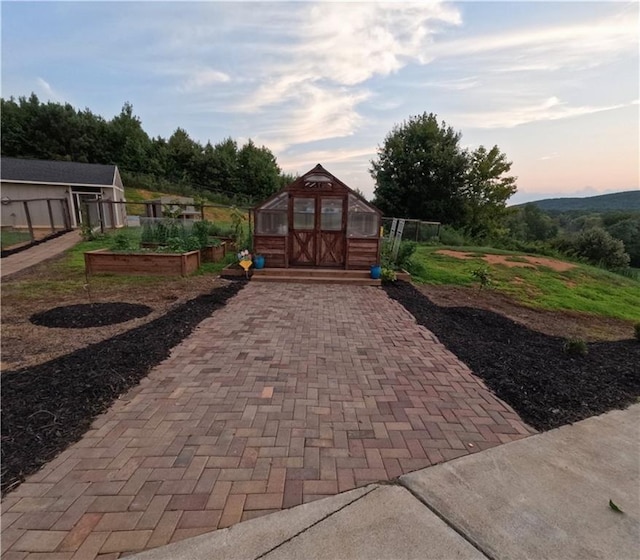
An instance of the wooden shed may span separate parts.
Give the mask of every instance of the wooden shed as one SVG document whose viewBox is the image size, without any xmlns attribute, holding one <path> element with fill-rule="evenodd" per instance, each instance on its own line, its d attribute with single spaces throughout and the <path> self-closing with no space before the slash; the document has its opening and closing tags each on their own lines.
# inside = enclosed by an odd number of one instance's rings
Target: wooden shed
<svg viewBox="0 0 640 560">
<path fill-rule="evenodd" d="M 380 232 L 382 213 L 319 164 L 314 168 L 268 199 L 254 209 L 254 253 L 264 255 L 266 268 L 306 267 L 311 268 L 369 269 L 372 264 L 380 263 Z"/>
</svg>

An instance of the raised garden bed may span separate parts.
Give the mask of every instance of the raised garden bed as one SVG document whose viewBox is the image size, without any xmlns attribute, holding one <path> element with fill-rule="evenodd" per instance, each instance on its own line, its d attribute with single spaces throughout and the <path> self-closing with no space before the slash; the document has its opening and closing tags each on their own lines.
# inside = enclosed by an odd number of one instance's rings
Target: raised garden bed
<svg viewBox="0 0 640 560">
<path fill-rule="evenodd" d="M 201 256 L 202 262 L 219 262 L 225 257 L 226 253 L 226 243 L 222 242 L 219 246 L 207 246 L 201 249 Z"/>
<path fill-rule="evenodd" d="M 247 274 L 244 269 L 242 269 L 238 263 L 232 263 L 224 268 L 221 273 L 221 278 L 235 278 L 239 277 L 243 278 L 247 277 Z M 248 272 L 249 279 L 253 274 L 253 267 Z"/>
<path fill-rule="evenodd" d="M 201 263 L 201 256 L 199 250 L 182 253 L 155 253 L 149 252 L 127 253 L 116 253 L 103 249 L 83 253 L 85 257 L 85 268 L 88 275 L 100 274 L 155 275 L 171 276 L 176 275 L 187 276 L 197 271 Z"/>
</svg>

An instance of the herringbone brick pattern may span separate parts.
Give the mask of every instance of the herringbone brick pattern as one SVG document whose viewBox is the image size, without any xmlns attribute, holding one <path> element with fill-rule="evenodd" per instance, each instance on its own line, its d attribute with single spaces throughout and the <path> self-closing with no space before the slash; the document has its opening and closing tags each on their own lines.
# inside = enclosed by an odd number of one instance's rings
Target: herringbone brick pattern
<svg viewBox="0 0 640 560">
<path fill-rule="evenodd" d="M 3 501 L 2 532 L 3 559 L 61 558 L 68 559 L 118 558 L 122 553 L 155 547 L 382 479 L 391 479 L 401 474 L 526 436 L 532 432 L 507 405 L 498 399 L 402 307 L 377 288 L 280 284 L 250 284 L 173 351 L 171 356 L 95 422 L 86 436 L 34 475 Z"/>
</svg>

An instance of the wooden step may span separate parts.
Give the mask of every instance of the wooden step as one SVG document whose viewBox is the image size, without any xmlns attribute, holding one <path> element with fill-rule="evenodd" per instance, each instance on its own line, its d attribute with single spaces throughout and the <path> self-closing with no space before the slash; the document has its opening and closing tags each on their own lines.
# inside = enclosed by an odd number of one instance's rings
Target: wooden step
<svg viewBox="0 0 640 560">
<path fill-rule="evenodd" d="M 370 278 L 368 272 L 366 277 L 357 277 L 337 276 L 331 277 L 323 276 L 301 275 L 294 274 L 286 275 L 279 275 L 257 274 L 254 273 L 251 279 L 252 282 L 273 282 L 294 283 L 315 284 L 344 284 L 362 286 L 381 286 L 381 280 L 375 280 Z"/>
<path fill-rule="evenodd" d="M 262 269 L 252 270 L 254 276 L 281 276 L 286 277 L 293 276 L 309 278 L 349 278 L 370 279 L 370 272 L 366 270 L 323 269 L 311 268 L 266 268 Z"/>
</svg>

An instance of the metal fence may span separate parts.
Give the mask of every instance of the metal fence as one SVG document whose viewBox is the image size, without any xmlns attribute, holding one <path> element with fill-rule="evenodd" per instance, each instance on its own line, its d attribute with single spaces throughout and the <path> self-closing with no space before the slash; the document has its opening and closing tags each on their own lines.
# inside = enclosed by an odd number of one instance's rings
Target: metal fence
<svg viewBox="0 0 640 560">
<path fill-rule="evenodd" d="M 3 199 L 1 206 L 1 221 L 0 236 L 3 257 L 11 253 L 58 234 L 72 229 L 72 224 L 68 200 L 64 198 L 41 198 L 43 199 L 19 200 L 13 200 Z"/>
<path fill-rule="evenodd" d="M 440 222 L 436 222 L 408 219 L 404 219 L 404 228 L 402 232 L 402 240 L 410 240 L 418 242 L 422 242 L 435 241 L 439 240 L 441 224 Z M 382 222 L 384 230 L 384 236 L 388 237 L 391 231 L 393 220 L 401 220 L 401 218 L 383 217 Z"/>
</svg>

